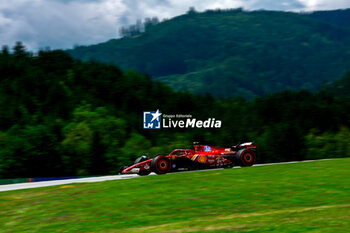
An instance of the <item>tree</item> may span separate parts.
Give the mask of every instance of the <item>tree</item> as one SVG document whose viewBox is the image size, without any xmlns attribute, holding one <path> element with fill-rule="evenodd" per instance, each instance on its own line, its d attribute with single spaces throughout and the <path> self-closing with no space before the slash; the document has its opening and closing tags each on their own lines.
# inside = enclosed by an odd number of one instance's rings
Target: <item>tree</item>
<svg viewBox="0 0 350 233">
<path fill-rule="evenodd" d="M 14 55 L 17 57 L 23 57 L 27 55 L 25 48 L 25 46 L 21 43 L 23 42 L 17 41 L 14 47 L 13 46 Z"/>
<path fill-rule="evenodd" d="M 190 9 L 187 11 L 187 14 L 193 14 L 197 13 L 195 9 L 196 8 L 192 6 L 188 8 Z"/>
<path fill-rule="evenodd" d="M 80 168 L 74 172 L 81 174 L 105 174 L 111 172 L 117 163 L 119 154 L 119 149 L 124 141 L 126 134 L 125 132 L 126 124 L 124 120 L 110 115 L 107 109 L 103 107 L 95 108 L 88 104 L 83 104 L 74 110 L 72 122 L 67 125 L 64 129 L 64 134 L 65 138 L 62 143 L 68 153 L 73 152 L 74 156 L 69 156 L 67 162 L 68 163 L 74 163 L 74 168 Z"/>
<path fill-rule="evenodd" d="M 28 125 L 23 128 L 17 125 L 12 126 L 7 132 L 0 132 L 0 177 L 6 178 L 21 177 L 34 177 L 57 176 L 64 174 L 58 142 L 58 138 L 54 135 L 49 127 L 45 125 Z"/>
<path fill-rule="evenodd" d="M 146 155 L 151 146 L 151 144 L 149 140 L 142 135 L 141 135 L 137 133 L 131 133 L 131 134 L 129 138 L 126 142 L 124 146 L 121 150 L 121 156 L 119 161 L 119 165 L 123 165 L 133 162 L 131 161 L 142 155 Z"/>
<path fill-rule="evenodd" d="M 130 36 L 130 32 L 128 28 L 124 27 L 122 27 L 119 29 L 119 33 L 121 37 L 129 37 Z"/>
<path fill-rule="evenodd" d="M 306 137 L 306 144 L 307 148 L 306 159 L 313 159 L 330 158 L 339 157 L 337 158 L 345 157 L 349 157 L 350 145 L 350 130 L 346 127 L 342 127 L 339 131 L 335 133 L 329 132 L 325 132 L 320 134 L 317 130 L 311 130 L 309 134 Z"/>
<path fill-rule="evenodd" d="M 7 45 L 3 45 L 2 48 L 1 54 L 2 53 L 4 55 L 9 55 L 9 49 Z"/>
</svg>

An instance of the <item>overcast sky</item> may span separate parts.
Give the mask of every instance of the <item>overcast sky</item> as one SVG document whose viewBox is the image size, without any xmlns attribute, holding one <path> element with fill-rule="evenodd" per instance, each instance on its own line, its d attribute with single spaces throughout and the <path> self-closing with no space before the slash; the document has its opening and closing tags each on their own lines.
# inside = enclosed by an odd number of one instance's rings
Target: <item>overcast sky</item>
<svg viewBox="0 0 350 233">
<path fill-rule="evenodd" d="M 122 26 L 133 24 L 138 19 L 143 19 L 147 17 L 170 18 L 185 13 L 192 5 L 198 11 L 202 11 L 207 9 L 226 8 L 233 8 L 242 7 L 248 10 L 260 9 L 275 10 L 298 11 L 307 11 L 333 9 L 350 8 L 350 0 L 0 0 L 0 45 L 8 45 L 12 47 L 16 41 L 22 41 L 31 50 L 48 47 L 55 48 L 71 48 L 75 45 L 86 45 L 99 43 L 114 38 L 118 38 L 118 29 Z"/>
</svg>

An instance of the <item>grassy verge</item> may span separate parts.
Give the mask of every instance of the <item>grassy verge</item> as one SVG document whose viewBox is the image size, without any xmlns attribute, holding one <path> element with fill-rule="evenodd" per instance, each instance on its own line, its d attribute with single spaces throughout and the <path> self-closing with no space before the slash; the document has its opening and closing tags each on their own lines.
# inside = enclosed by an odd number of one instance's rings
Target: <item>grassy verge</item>
<svg viewBox="0 0 350 233">
<path fill-rule="evenodd" d="M 0 193 L 0 232 L 206 232 L 225 232 L 229 231 L 246 232 L 348 232 L 350 225 L 350 159 L 338 159 L 333 160 L 233 169 L 217 170 L 144 177 L 128 180 L 121 180 L 84 184 L 78 184 L 5 192 Z"/>
</svg>

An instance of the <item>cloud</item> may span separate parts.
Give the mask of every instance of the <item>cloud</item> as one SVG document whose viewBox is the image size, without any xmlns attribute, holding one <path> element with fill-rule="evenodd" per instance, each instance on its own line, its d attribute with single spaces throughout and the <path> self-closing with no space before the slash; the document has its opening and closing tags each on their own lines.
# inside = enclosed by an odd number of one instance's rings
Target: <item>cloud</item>
<svg viewBox="0 0 350 233">
<path fill-rule="evenodd" d="M 305 4 L 305 9 L 310 10 L 308 11 L 320 10 L 339 9 L 341 9 L 350 8 L 350 2 L 347 0 L 299 0 L 304 6 Z"/>
<path fill-rule="evenodd" d="M 208 9 L 225 8 L 232 8 L 243 7 L 249 10 L 259 9 L 286 10 L 310 10 L 343 8 L 350 7 L 349 0 L 141 0 L 31 0 L 13 0 L 11 1 L 0 1 L 0 45 L 8 45 L 12 46 L 17 40 L 24 42 L 29 49 L 34 50 L 48 46 L 52 48 L 71 48 L 74 44 L 85 45 L 92 44 L 101 42 L 118 37 L 118 29 L 122 26 L 129 25 L 135 23 L 137 19 L 142 19 L 156 16 L 161 19 L 173 17 L 184 13 L 192 6 L 201 11 Z"/>
<path fill-rule="evenodd" d="M 0 3 L 0 33 L 0 44 L 12 44 L 17 40 L 21 40 L 29 47 L 34 49 L 49 46 L 55 48 L 66 48 L 70 47 L 74 44 L 89 44 L 115 37 L 118 29 L 118 20 L 120 13 L 124 12 L 126 8 L 122 1 L 81 1 L 35 0 L 15 0 L 10 3 Z"/>
<path fill-rule="evenodd" d="M 264 9 L 268 8 L 270 10 L 283 10 L 288 11 L 301 9 L 305 7 L 305 5 L 301 2 L 298 0 L 277 0 L 279 1 L 273 0 L 259 0 L 254 1 L 249 1 L 248 6 L 248 8 L 253 9 Z"/>
</svg>

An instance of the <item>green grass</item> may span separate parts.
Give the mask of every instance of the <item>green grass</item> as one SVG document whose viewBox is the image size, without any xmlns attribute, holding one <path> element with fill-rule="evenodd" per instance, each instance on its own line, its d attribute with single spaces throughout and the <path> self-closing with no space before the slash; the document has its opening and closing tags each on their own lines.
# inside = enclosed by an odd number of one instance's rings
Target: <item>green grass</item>
<svg viewBox="0 0 350 233">
<path fill-rule="evenodd" d="M 350 225 L 350 159 L 331 160 L 279 165 L 182 173 L 138 178 L 129 180 L 121 180 L 82 184 L 77 184 L 25 190 L 4 192 L 0 192 L 0 232 L 191 232 L 349 232 Z"/>
</svg>

